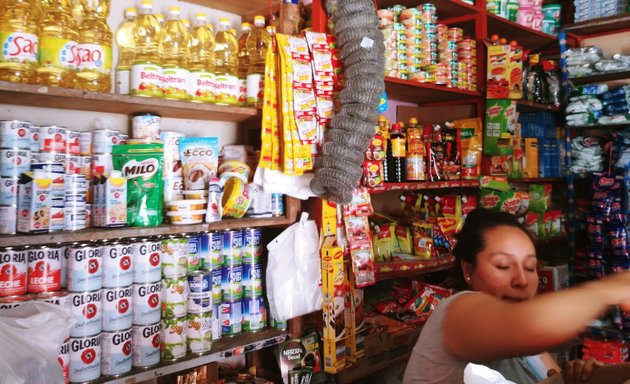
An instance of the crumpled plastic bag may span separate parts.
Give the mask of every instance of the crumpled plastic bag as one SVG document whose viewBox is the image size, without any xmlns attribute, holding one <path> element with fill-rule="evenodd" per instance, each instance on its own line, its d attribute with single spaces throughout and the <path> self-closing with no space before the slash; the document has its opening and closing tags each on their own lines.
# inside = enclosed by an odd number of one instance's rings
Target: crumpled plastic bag
<svg viewBox="0 0 630 384">
<path fill-rule="evenodd" d="M 487 367 L 487 366 L 470 363 L 466 367 L 464 371 L 464 384 L 517 384 L 513 382 L 506 379 L 498 372 Z"/>
<path fill-rule="evenodd" d="M 69 337 L 74 321 L 68 313 L 58 306 L 50 303 L 33 301 L 24 303 L 17 307 L 0 311 L 0 365 L 0 384 L 64 384 L 63 374 L 58 358 L 62 343 Z"/>
<path fill-rule="evenodd" d="M 322 309 L 322 296 L 320 284 L 321 266 L 319 254 L 319 238 L 317 224 L 312 220 L 308 220 L 308 214 L 303 212 L 300 221 L 292 225 L 284 231 L 267 245 L 268 255 L 268 263 L 266 271 L 267 291 L 267 296 L 272 317 L 279 321 L 284 321 Z"/>
</svg>

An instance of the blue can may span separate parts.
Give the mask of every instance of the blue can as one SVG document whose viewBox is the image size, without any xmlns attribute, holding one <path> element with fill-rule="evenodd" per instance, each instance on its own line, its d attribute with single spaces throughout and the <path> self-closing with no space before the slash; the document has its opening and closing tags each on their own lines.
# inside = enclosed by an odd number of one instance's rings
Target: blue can
<svg viewBox="0 0 630 384">
<path fill-rule="evenodd" d="M 248 262 L 243 264 L 243 275 L 242 279 L 243 291 L 243 295 L 245 298 L 249 298 L 262 296 L 263 292 L 262 272 L 262 268 L 260 264 L 255 262 Z"/>
<path fill-rule="evenodd" d="M 243 235 L 242 230 L 226 230 L 224 233 L 223 254 L 222 252 L 223 260 L 222 265 L 225 266 L 240 264 L 242 261 Z"/>
<path fill-rule="evenodd" d="M 199 265 L 201 270 L 212 270 L 211 246 L 212 246 L 212 232 L 206 232 L 198 234 L 199 242 L 199 247 L 198 251 Z"/>
<path fill-rule="evenodd" d="M 223 232 L 211 232 L 210 257 L 212 269 L 220 269 L 223 263 L 224 234 Z"/>
<path fill-rule="evenodd" d="M 207 313 L 212 311 L 212 306 L 213 302 L 212 297 L 212 286 L 213 288 L 211 272 L 203 271 L 197 271 L 193 272 L 189 272 L 187 278 L 189 290 L 188 303 L 187 307 L 188 309 L 188 313 L 197 314 Z"/>
<path fill-rule="evenodd" d="M 196 271 L 200 269 L 199 249 L 201 248 L 199 235 L 187 235 L 188 245 L 188 271 Z"/>
<path fill-rule="evenodd" d="M 213 303 L 219 304 L 223 300 L 222 285 L 222 268 L 221 267 L 212 270 L 211 274 L 212 290 L 211 288 L 212 295 L 212 299 Z"/>
<path fill-rule="evenodd" d="M 221 281 L 222 289 L 223 302 L 233 302 L 241 299 L 243 295 L 242 276 L 242 265 L 238 265 L 228 266 L 222 267 L 222 277 Z"/>
<path fill-rule="evenodd" d="M 284 195 L 279 193 L 272 193 L 271 196 L 271 208 L 272 216 L 275 217 L 283 216 L 285 211 L 284 204 Z"/>
<path fill-rule="evenodd" d="M 258 262 L 261 257 L 263 252 L 262 245 L 262 231 L 258 228 L 247 228 L 243 230 L 243 238 L 242 259 L 243 263 L 250 262 Z"/>
<path fill-rule="evenodd" d="M 253 298 L 245 298 L 242 302 L 242 306 L 243 330 L 246 332 L 255 332 L 265 328 L 267 321 L 267 310 L 264 297 L 260 296 Z"/>
</svg>

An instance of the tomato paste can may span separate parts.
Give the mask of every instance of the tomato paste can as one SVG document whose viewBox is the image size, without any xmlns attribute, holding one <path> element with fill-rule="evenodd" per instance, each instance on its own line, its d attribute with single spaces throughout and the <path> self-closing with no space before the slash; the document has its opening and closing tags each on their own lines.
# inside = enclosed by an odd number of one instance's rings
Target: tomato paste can
<svg viewBox="0 0 630 384">
<path fill-rule="evenodd" d="M 187 273 L 188 257 L 188 239 L 183 237 L 170 236 L 162 241 L 162 273 L 165 278 L 176 278 L 185 277 Z"/>
<path fill-rule="evenodd" d="M 69 355 L 70 348 L 70 344 L 69 340 L 67 340 L 61 344 L 60 352 L 58 356 L 58 361 L 62 369 L 63 374 L 64 378 L 64 383 L 67 384 L 69 383 L 70 361 L 70 353 Z"/>
<path fill-rule="evenodd" d="M 118 331 L 131 328 L 132 324 L 132 312 L 133 308 L 132 301 L 132 286 L 127 287 L 107 288 L 102 289 L 102 309 L 103 316 L 102 327 L 103 331 Z"/>
<path fill-rule="evenodd" d="M 132 242 L 133 278 L 133 283 L 137 284 L 152 283 L 161 280 L 162 266 L 162 241 L 155 239 L 140 239 Z"/>
<path fill-rule="evenodd" d="M 101 373 L 101 338 L 100 333 L 86 337 L 69 338 L 70 347 L 69 356 L 70 354 L 69 375 L 70 383 L 83 383 L 97 379 Z"/>
<path fill-rule="evenodd" d="M 194 313 L 208 313 L 212 311 L 213 302 L 212 297 L 212 273 L 208 271 L 198 271 L 189 273 L 187 277 L 189 291 L 188 304 L 187 308 L 189 314 Z"/>
<path fill-rule="evenodd" d="M 45 302 L 59 306 L 62 309 L 69 315 L 73 314 L 72 313 L 72 297 L 70 293 L 66 291 L 59 291 L 55 292 L 42 293 L 35 296 L 35 300 Z"/>
<path fill-rule="evenodd" d="M 158 323 L 147 325 L 138 325 L 132 327 L 132 365 L 135 367 L 147 368 L 155 365 L 160 362 L 160 351 L 161 341 L 160 337 L 161 329 L 161 322 L 156 322 Z"/>
<path fill-rule="evenodd" d="M 242 284 L 243 288 L 243 296 L 247 298 L 262 296 L 263 294 L 262 267 L 260 263 L 254 262 L 248 262 L 243 264 Z"/>
<path fill-rule="evenodd" d="M 161 299 L 162 315 L 162 319 L 171 318 L 178 318 L 186 315 L 187 311 L 188 295 L 188 286 L 186 277 L 181 278 L 169 279 L 162 279 L 162 295 Z"/>
<path fill-rule="evenodd" d="M 104 288 L 125 287 L 132 285 L 134 272 L 133 273 L 132 245 L 124 242 L 115 241 L 113 242 L 104 242 L 101 249 L 103 272 L 103 279 L 102 284 Z"/>
<path fill-rule="evenodd" d="M 164 361 L 175 361 L 185 356 L 187 351 L 187 345 L 186 341 L 187 333 L 187 326 L 188 324 L 186 316 L 178 318 L 166 319 L 162 319 L 161 340 L 161 359 Z"/>
<path fill-rule="evenodd" d="M 132 370 L 132 330 L 130 328 L 125 330 L 112 332 L 101 332 L 101 347 L 102 351 L 101 364 L 101 374 L 112 377 L 117 377 Z"/>
<path fill-rule="evenodd" d="M 28 264 L 27 279 L 28 283 L 27 290 L 30 293 L 36 293 L 56 291 L 61 288 L 61 265 L 62 251 L 60 247 L 50 247 L 45 246 L 38 248 L 28 249 Z"/>
<path fill-rule="evenodd" d="M 213 269 L 211 274 L 212 286 L 212 300 L 214 305 L 218 304 L 223 300 L 222 281 L 222 268 L 220 267 L 216 269 Z"/>
<path fill-rule="evenodd" d="M 102 288 L 102 279 L 103 273 L 101 247 L 93 243 L 83 243 L 71 247 L 69 252 L 68 267 L 68 290 L 73 292 L 92 291 Z"/>
<path fill-rule="evenodd" d="M 266 327 L 267 321 L 267 310 L 265 300 L 263 296 L 257 296 L 243 299 L 242 303 L 243 331 L 248 332 L 256 332 Z"/>
<path fill-rule="evenodd" d="M 28 266 L 27 255 L 27 250 L 11 247 L 0 249 L 0 297 L 25 294 L 27 291 L 27 270 Z"/>
<path fill-rule="evenodd" d="M 188 325 L 187 330 L 187 348 L 188 352 L 198 354 L 203 354 L 210 351 L 212 346 L 212 315 L 211 311 L 206 313 L 196 313 L 198 314 L 189 313 L 187 316 Z"/>
<path fill-rule="evenodd" d="M 34 296 L 24 295 L 17 295 L 13 296 L 0 297 L 0 314 L 4 310 L 6 310 L 18 307 L 23 303 L 33 300 Z"/>
<path fill-rule="evenodd" d="M 221 331 L 222 335 L 230 337 L 240 334 L 242 330 L 242 304 L 241 299 L 233 302 L 224 302 L 219 305 L 219 318 L 221 325 Z"/>
<path fill-rule="evenodd" d="M 160 321 L 161 317 L 161 308 L 160 304 L 161 300 L 161 280 L 153 283 L 139 284 L 134 284 L 132 290 L 132 304 L 133 308 L 132 321 L 133 325 L 142 325 L 153 324 Z"/>
<path fill-rule="evenodd" d="M 102 292 L 99 290 L 87 292 L 70 292 L 72 305 L 71 314 L 75 320 L 75 324 L 70 333 L 71 337 L 83 337 L 96 334 L 101 331 L 102 323 Z"/>
<path fill-rule="evenodd" d="M 243 238 L 242 259 L 243 263 L 250 262 L 258 262 L 263 254 L 262 243 L 262 233 L 260 228 L 247 228 L 243 230 Z"/>
<path fill-rule="evenodd" d="M 241 264 L 242 260 L 243 236 L 242 230 L 227 230 L 223 232 L 224 239 L 223 246 L 223 250 L 222 257 L 223 255 L 222 265 L 224 266 Z"/>
</svg>

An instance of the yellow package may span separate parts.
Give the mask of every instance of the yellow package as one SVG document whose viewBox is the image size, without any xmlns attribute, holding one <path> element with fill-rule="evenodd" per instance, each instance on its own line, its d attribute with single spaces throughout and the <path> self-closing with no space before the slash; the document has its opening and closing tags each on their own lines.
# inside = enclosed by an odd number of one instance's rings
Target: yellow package
<svg viewBox="0 0 630 384">
<path fill-rule="evenodd" d="M 524 138 L 525 145 L 524 156 L 522 160 L 523 162 L 523 177 L 528 178 L 539 178 L 539 157 L 538 138 Z"/>
<path fill-rule="evenodd" d="M 456 120 L 451 123 L 450 127 L 460 129 L 461 131 L 461 171 L 462 179 L 477 179 L 480 174 L 482 153 L 483 149 L 482 143 L 483 127 L 481 119 L 477 118 Z"/>
<path fill-rule="evenodd" d="M 291 111 L 292 110 L 289 96 L 291 92 L 288 92 L 287 88 L 292 81 L 290 62 L 290 47 L 288 41 L 288 36 L 277 33 L 276 37 L 279 55 L 279 67 L 280 88 L 279 107 L 282 113 L 280 122 L 282 133 L 280 136 L 280 144 L 282 148 L 281 155 L 281 164 L 284 175 L 299 175 L 295 168 L 294 145 L 291 123 L 293 119 Z"/>
<path fill-rule="evenodd" d="M 412 240 L 410 231 L 407 227 L 397 224 L 395 227 L 395 235 L 400 249 L 400 253 L 408 255 L 412 255 Z"/>
<path fill-rule="evenodd" d="M 389 225 L 385 224 L 385 225 L 376 226 L 374 230 L 373 241 L 373 248 L 375 259 L 378 262 L 391 261 L 394 250 L 394 240 L 391 233 Z"/>
<path fill-rule="evenodd" d="M 261 150 L 260 154 L 259 167 L 269 169 L 273 169 L 273 126 L 272 115 L 278 113 L 273 107 L 273 102 L 271 93 L 275 86 L 272 75 L 273 68 L 275 65 L 275 56 L 272 49 L 268 49 L 266 57 L 265 72 L 265 81 L 263 93 L 263 113 L 261 125 Z"/>
<path fill-rule="evenodd" d="M 431 224 L 423 223 L 413 223 L 413 254 L 418 257 L 422 259 L 429 259 L 432 257 L 433 247 L 433 227 Z"/>
</svg>

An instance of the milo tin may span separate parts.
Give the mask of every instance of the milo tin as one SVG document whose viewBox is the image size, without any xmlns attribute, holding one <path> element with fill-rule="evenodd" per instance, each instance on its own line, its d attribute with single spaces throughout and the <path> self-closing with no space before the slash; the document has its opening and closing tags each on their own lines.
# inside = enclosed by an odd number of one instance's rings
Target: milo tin
<svg viewBox="0 0 630 384">
<path fill-rule="evenodd" d="M 249 262 L 243 264 L 242 284 L 243 288 L 243 296 L 247 298 L 262 296 L 263 294 L 262 268 L 260 264 L 255 262 Z"/>
<path fill-rule="evenodd" d="M 102 315 L 102 294 L 100 290 L 88 292 L 74 292 L 70 293 L 72 304 L 71 313 L 75 321 L 75 323 L 70 333 L 71 337 L 82 337 L 96 334 L 101 331 Z"/>
<path fill-rule="evenodd" d="M 70 356 L 70 368 L 69 377 L 71 383 L 82 383 L 97 379 L 101 373 L 101 338 L 99 333 L 88 337 L 74 338 L 69 338 L 70 348 L 69 354 Z"/>
<path fill-rule="evenodd" d="M 162 240 L 162 273 L 165 278 L 176 278 L 185 277 L 187 273 L 188 257 L 188 240 L 185 238 L 173 236 L 169 236 L 169 238 Z"/>
<path fill-rule="evenodd" d="M 230 265 L 240 264 L 242 261 L 243 233 L 241 230 L 227 230 L 223 232 L 224 239 L 223 248 L 223 254 L 222 252 L 223 259 L 222 264 L 223 266 Z"/>
<path fill-rule="evenodd" d="M 267 321 L 267 310 L 264 297 L 259 296 L 257 297 L 247 298 L 243 299 L 242 304 L 243 328 L 244 332 L 256 332 L 266 327 Z"/>
<path fill-rule="evenodd" d="M 26 149 L 30 149 L 30 122 L 26 121 L 12 120 L 2 120 L 0 123 L 0 147 L 13 147 Z"/>
<path fill-rule="evenodd" d="M 18 307 L 23 303 L 33 300 L 33 296 L 23 295 L 16 295 L 12 296 L 0 297 L 0 314 L 4 310 L 6 310 Z"/>
<path fill-rule="evenodd" d="M 186 236 L 188 243 L 188 271 L 194 271 L 199 270 L 201 266 L 200 257 L 199 253 L 201 248 L 199 235 L 190 235 Z"/>
<path fill-rule="evenodd" d="M 153 283 L 139 284 L 134 284 L 132 288 L 132 305 L 133 309 L 132 318 L 132 323 L 135 325 L 142 325 L 153 324 L 160 321 L 161 315 L 161 309 L 160 305 L 161 299 L 161 281 Z"/>
<path fill-rule="evenodd" d="M 247 228 L 243 230 L 243 242 L 242 257 L 243 263 L 250 262 L 258 262 L 262 255 L 263 251 L 261 243 L 262 233 L 260 228 Z"/>
<path fill-rule="evenodd" d="M 183 278 L 171 279 L 166 279 L 162 280 L 162 318 L 172 318 L 185 316 L 187 312 L 188 294 L 188 287 L 187 280 L 184 276 Z"/>
<path fill-rule="evenodd" d="M 138 326 L 133 326 L 132 331 L 132 365 L 135 367 L 139 367 L 146 368 L 158 364 L 160 360 L 160 347 L 161 343 L 160 339 L 161 321 L 154 324 Z"/>
<path fill-rule="evenodd" d="M 207 313 L 193 314 L 187 314 L 188 327 L 187 332 L 187 349 L 189 353 L 202 354 L 211 350 L 212 344 L 212 312 Z"/>
<path fill-rule="evenodd" d="M 205 271 L 197 271 L 195 272 L 189 272 L 187 278 L 189 290 L 188 307 L 188 313 L 207 313 L 212 311 L 212 306 L 213 302 L 212 297 L 212 273 Z"/>
<path fill-rule="evenodd" d="M 130 371 L 132 367 L 132 332 L 130 328 L 125 330 L 114 332 L 101 332 L 101 339 L 102 355 L 101 360 L 101 373 L 106 376 L 119 376 Z"/>
<path fill-rule="evenodd" d="M 18 189 L 18 182 L 19 178 L 17 177 L 0 177 L 0 205 L 17 205 Z"/>
<path fill-rule="evenodd" d="M 133 273 L 132 250 L 131 244 L 119 242 L 104 242 L 101 249 L 103 265 L 103 280 L 102 285 L 107 288 L 120 287 L 125 287 L 130 286 L 133 282 Z"/>
<path fill-rule="evenodd" d="M 185 316 L 180 318 L 166 319 L 162 319 L 161 340 L 161 360 L 173 361 L 183 357 L 186 355 L 187 347 L 186 339 L 187 335 L 187 329 L 188 323 Z"/>
<path fill-rule="evenodd" d="M 219 303 L 223 300 L 222 281 L 222 268 L 219 267 L 218 269 L 213 269 L 211 273 L 211 277 L 212 289 L 211 288 L 212 296 L 212 300 L 215 305 Z"/>
<path fill-rule="evenodd" d="M 35 300 L 45 302 L 59 306 L 63 310 L 68 314 L 72 314 L 72 296 L 70 293 L 63 291 L 59 291 L 57 292 L 43 293 L 35 296 Z"/>
<path fill-rule="evenodd" d="M 157 282 L 161 280 L 162 266 L 162 244 L 161 240 L 145 239 L 135 241 L 131 244 L 132 248 L 133 276 L 133 282 L 137 284 Z"/>
<path fill-rule="evenodd" d="M 68 290 L 73 292 L 90 291 L 102 288 L 102 278 L 103 274 L 102 263 L 101 247 L 95 244 L 89 243 L 85 243 L 72 246 L 69 251 L 68 258 Z"/>
<path fill-rule="evenodd" d="M 64 378 L 64 383 L 69 383 L 70 361 L 70 343 L 68 339 L 63 343 L 62 343 L 58 357 L 58 361 L 62 369 L 63 374 Z"/>
<path fill-rule="evenodd" d="M 240 334 L 242 330 L 242 302 L 240 300 L 232 302 L 224 302 L 219 305 L 219 318 L 221 325 L 221 331 L 222 335 L 231 337 Z"/>
<path fill-rule="evenodd" d="M 102 298 L 103 316 L 102 329 L 105 331 L 118 331 L 130 328 L 132 324 L 132 286 L 127 287 L 111 288 L 104 288 L 102 291 Z"/>
</svg>

